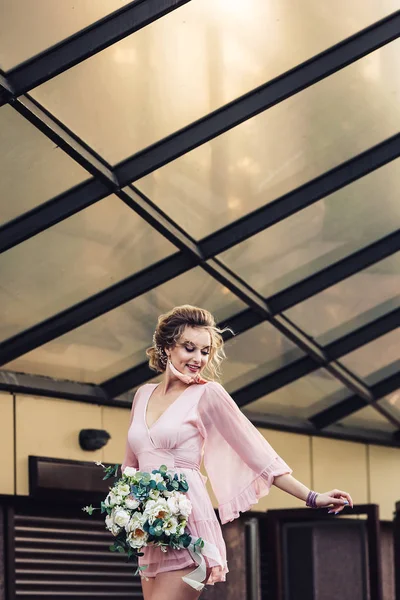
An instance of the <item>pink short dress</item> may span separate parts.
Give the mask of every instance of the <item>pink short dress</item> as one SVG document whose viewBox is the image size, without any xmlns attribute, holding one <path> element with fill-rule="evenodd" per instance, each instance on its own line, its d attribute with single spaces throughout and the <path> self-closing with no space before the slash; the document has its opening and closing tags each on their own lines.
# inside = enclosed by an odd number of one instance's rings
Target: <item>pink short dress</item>
<svg viewBox="0 0 400 600">
<path fill-rule="evenodd" d="M 213 559 L 205 557 L 206 565 L 213 568 L 205 584 L 212 585 L 226 580 L 226 575 L 229 571 L 226 558 L 226 548 L 221 529 L 205 484 L 207 480 L 200 471 L 201 458 L 218 502 L 218 511 L 222 524 L 232 521 L 267 494 L 276 476 L 292 472 L 290 468 L 278 455 L 262 435 L 240 410 L 232 398 L 221 385 L 215 382 L 189 385 L 183 392 L 164 412 L 150 428 L 146 425 L 146 413 L 148 401 L 158 384 L 144 384 L 136 393 L 132 403 L 131 418 L 122 470 L 128 465 L 150 472 L 164 464 L 178 473 L 184 473 L 189 486 L 188 497 L 193 505 L 187 527 L 191 536 L 200 537 L 217 548 L 219 556 Z M 197 566 L 186 549 L 169 549 L 165 554 L 158 546 L 149 546 L 143 549 L 145 555 L 139 558 L 139 565 L 148 565 L 142 576 L 153 577 L 162 572 Z"/>
</svg>

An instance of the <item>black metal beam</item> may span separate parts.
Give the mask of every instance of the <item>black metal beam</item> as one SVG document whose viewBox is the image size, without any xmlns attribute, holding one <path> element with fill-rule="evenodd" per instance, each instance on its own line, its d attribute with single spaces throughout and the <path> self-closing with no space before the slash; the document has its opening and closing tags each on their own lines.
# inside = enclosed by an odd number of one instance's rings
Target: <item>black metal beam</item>
<svg viewBox="0 0 400 600">
<path fill-rule="evenodd" d="M 358 396 L 354 395 L 312 416 L 310 420 L 317 428 L 322 429 L 327 427 L 369 405 L 369 403 Z M 400 387 L 400 370 L 386 378 L 377 382 L 370 387 L 374 400 L 373 404 L 386 395 L 394 391 Z"/>
<path fill-rule="evenodd" d="M 233 392 L 232 396 L 239 407 L 243 407 L 252 402 L 287 385 L 292 382 L 305 376 L 317 370 L 322 366 L 309 356 L 305 356 L 283 367 L 278 370 L 268 374 Z"/>
<path fill-rule="evenodd" d="M 148 25 L 172 11 L 189 2 L 189 0 L 136 0 L 55 45 L 36 56 L 25 61 L 7 72 L 7 78 L 11 85 L 15 95 L 20 95 L 32 89 L 119 41 Z"/>
<path fill-rule="evenodd" d="M 155 376 L 155 372 L 150 369 L 148 365 L 148 360 L 141 363 L 130 368 L 124 372 L 117 375 L 103 382 L 101 386 L 106 392 L 109 397 L 115 397 L 123 394 L 144 383 Z M 229 319 L 217 325 L 222 328 L 229 327 L 233 330 L 235 335 L 237 335 L 259 324 L 264 320 L 261 316 L 250 309 L 246 309 Z M 232 337 L 230 333 L 226 332 L 223 336 L 225 341 Z"/>
<path fill-rule="evenodd" d="M 110 399 L 101 387 L 91 385 L 65 381 L 53 380 L 46 377 L 4 371 L 0 371 L 0 390 L 15 394 L 28 394 L 41 397 L 59 398 L 68 401 L 83 402 L 96 405 L 125 408 L 128 414 L 132 399 L 126 401 Z M 400 447 L 400 438 L 376 431 L 357 429 L 348 427 L 332 426 L 322 430 L 318 429 L 308 421 L 289 417 L 283 417 L 278 415 L 254 413 L 249 411 L 242 411 L 256 427 L 290 432 L 300 434 L 366 443 L 370 443 L 392 447 Z"/>
<path fill-rule="evenodd" d="M 26 95 L 14 98 L 11 104 L 13 108 L 52 141 L 82 167 L 92 175 L 105 184 L 111 192 L 118 188 L 118 183 L 115 175 L 108 163 L 93 151 L 72 132 L 35 100 Z"/>
<path fill-rule="evenodd" d="M 242 242 L 251 236 L 275 224 L 335 191 L 342 188 L 374 170 L 379 168 L 400 156 L 400 134 L 389 139 L 345 162 L 308 183 L 301 186 L 248 215 L 202 239 L 197 245 L 204 259 L 210 258 Z M 110 192 L 110 187 L 94 179 L 90 179 L 13 220 L 0 227 L 0 253 L 41 232 L 107 196 Z M 148 213 L 151 202 L 132 185 L 119 192 L 119 197 L 149 222 Z M 156 223 L 169 218 L 153 205 Z M 146 205 L 146 211 L 141 211 L 137 198 L 142 198 L 142 205 Z M 128 193 L 136 198 L 136 203 L 128 197 Z M 113 192 L 118 192 L 117 187 Z"/>
<path fill-rule="evenodd" d="M 400 230 L 398 230 L 333 264 L 328 266 L 320 271 L 270 297 L 266 301 L 272 313 L 274 314 L 282 312 L 312 296 L 370 266 L 391 255 L 400 250 Z"/>
<path fill-rule="evenodd" d="M 295 361 L 254 381 L 250 384 L 234 392 L 236 401 L 239 406 L 243 406 L 296 380 L 320 368 L 320 363 L 307 356 Z M 376 339 L 397 327 L 400 316 L 400 309 L 396 309 L 361 326 L 321 347 L 330 362 Z M 148 361 L 145 361 L 100 384 L 110 397 L 115 397 L 129 391 L 154 377 L 154 372 L 148 368 Z M 217 325 L 222 328 L 229 327 L 233 330 L 236 336 L 262 323 L 265 319 L 250 309 L 247 309 Z M 229 340 L 229 334 L 224 337 Z"/>
<path fill-rule="evenodd" d="M 1 253 L 17 245 L 69 217 L 99 201 L 101 199 L 107 196 L 110 192 L 106 185 L 100 181 L 92 178 L 51 200 L 16 218 L 0 227 L 0 253 Z"/>
<path fill-rule="evenodd" d="M 0 344 L 0 364 L 5 364 L 43 344 L 89 321 L 153 288 L 201 263 L 193 254 L 178 253 L 116 284 L 64 311 L 5 341 Z M 325 286 L 329 280 L 331 285 L 342 279 L 347 274 L 346 264 L 347 260 L 358 271 L 355 256 L 364 261 L 362 250 L 348 257 L 343 261 L 339 261 L 341 268 L 329 267 L 335 271 L 335 281 L 326 279 L 325 270 L 320 274 Z M 262 313 L 263 307 L 256 308 L 256 300 L 254 300 L 253 306 L 263 319 L 270 319 L 268 312 Z M 222 273 L 221 281 L 228 286 L 227 277 Z M 300 281 L 300 294 L 304 297 L 304 290 Z M 278 316 L 274 320 L 274 325 L 279 327 Z M 366 250 L 370 259 L 371 261 L 370 250 Z M 217 268 L 213 276 L 218 277 Z M 286 333 L 292 339 L 286 326 Z M 326 362 L 323 355 L 320 362 Z"/>
<path fill-rule="evenodd" d="M 301 358 L 270 373 L 235 391 L 235 398 L 239 406 L 243 406 L 288 384 L 314 371 L 322 366 L 326 368 L 337 359 L 393 330 L 398 326 L 400 317 L 400 309 L 398 308 L 388 313 L 360 326 L 322 346 L 321 349 L 328 364 L 322 364 L 316 360 L 310 360 L 309 356 Z M 342 365 L 337 364 L 338 367 L 344 369 Z M 387 375 L 386 371 L 381 378 Z"/>
<path fill-rule="evenodd" d="M 269 320 L 285 335 L 308 354 L 323 365 L 335 376 L 357 394 L 369 400 L 368 392 L 363 383 L 334 363 L 328 363 L 319 346 L 307 337 L 284 317 L 273 317 L 261 296 L 225 266 L 216 259 L 204 261 L 198 244 L 142 194 L 131 186 L 121 189 L 117 178 L 111 168 L 65 128 L 37 103 L 25 96 L 13 100 L 13 106 L 26 118 L 66 151 L 69 155 L 97 178 L 128 205 L 144 217 L 146 221 L 182 250 L 188 269 L 198 264 L 214 278 L 229 289 L 257 313 Z M 0 345 L 0 364 L 7 364 L 11 359 L 1 361 L 1 352 L 6 348 L 4 356 L 12 354 L 14 359 L 22 354 L 22 348 L 26 348 L 31 344 L 30 350 L 59 336 L 87 321 L 87 316 L 90 312 L 91 298 L 53 317 L 6 341 Z M 104 306 L 115 303 L 116 292 L 121 288 L 113 285 L 113 293 L 109 297 L 107 290 L 95 295 L 97 305 L 95 310 L 91 313 L 90 320 L 109 309 L 104 310 Z M 105 296 L 110 300 L 104 303 Z"/>
<path fill-rule="evenodd" d="M 66 128 L 37 102 L 26 96 L 22 96 L 13 100 L 12 105 L 17 111 L 68 154 L 72 158 L 98 180 L 104 187 L 100 187 L 91 180 L 86 182 L 90 195 L 86 198 L 89 205 L 101 199 L 104 191 L 104 196 L 113 193 L 132 209 L 145 219 L 150 225 L 180 249 L 191 254 L 197 258 L 201 258 L 200 250 L 194 240 L 138 190 L 131 185 L 121 189 L 114 172 L 109 165 Z M 50 221 L 54 220 L 54 208 L 58 208 L 59 200 L 35 209 L 33 218 L 22 216 L 14 222 L 6 224 L 0 232 L 4 234 L 4 245 L 9 249 L 11 232 L 27 239 L 27 232 L 42 230 L 47 227 L 47 221 L 41 221 L 42 217 Z M 85 202 L 81 195 L 81 186 L 75 189 L 71 205 L 76 213 Z M 3 242 L 0 237 L 0 249 Z M 66 197 L 71 202 L 71 197 Z"/>
<path fill-rule="evenodd" d="M 0 69 L 0 106 L 7 103 L 12 101 L 13 99 L 13 91 L 9 83 L 4 76 L 3 72 Z"/>
<path fill-rule="evenodd" d="M 116 174 L 122 186 L 138 179 L 230 129 L 314 84 L 400 36 L 400 10 L 376 23 L 263 85 L 158 142 L 116 165 Z"/>
<path fill-rule="evenodd" d="M 99 386 L 68 381 L 51 379 L 51 378 L 0 370 L 0 390 L 12 393 L 27 394 L 36 395 L 46 397 L 59 398 L 99 404 L 110 404 L 110 399 L 104 390 Z"/>
<path fill-rule="evenodd" d="M 393 310 L 360 327 L 333 341 L 324 348 L 330 360 L 334 360 L 345 355 L 362 346 L 395 329 L 400 326 L 400 307 Z"/>
<path fill-rule="evenodd" d="M 153 288 L 155 284 L 160 285 L 168 280 L 181 274 L 195 265 L 194 259 L 179 252 L 153 265 L 77 304 L 1 343 L 0 348 L 0 364 L 3 365 L 28 352 L 80 326 Z"/>
<path fill-rule="evenodd" d="M 190 267 L 199 264 L 216 279 L 225 285 L 258 313 L 269 320 L 283 333 L 296 344 L 322 364 L 346 385 L 367 400 L 369 400 L 368 391 L 363 385 L 343 369 L 334 363 L 326 364 L 326 358 L 320 348 L 283 317 L 272 317 L 268 307 L 263 299 L 243 281 L 216 260 L 205 262 L 198 245 L 179 228 L 166 215 L 160 215 L 160 211 L 145 197 L 132 188 L 122 191 L 115 174 L 101 158 L 96 156 L 74 136 L 68 132 L 48 113 L 40 106 L 29 98 L 13 99 L 13 106 L 51 139 L 59 145 L 85 168 L 97 177 L 112 191 L 143 216 L 154 227 L 184 251 L 188 255 Z M 49 336 L 57 332 L 54 337 L 61 335 L 65 326 L 58 319 L 74 322 L 77 316 L 76 326 L 81 325 L 75 306 L 31 329 L 29 334 L 35 333 L 49 341 Z M 78 306 L 88 308 L 89 299 Z M 14 344 L 19 340 L 20 336 L 11 339 Z M 96 294 L 96 298 L 102 297 L 106 290 L 100 294 Z M 101 308 L 101 313 L 94 314 L 91 318 L 106 311 Z"/>
<path fill-rule="evenodd" d="M 328 171 L 314 179 L 232 223 L 204 238 L 199 242 L 199 246 L 205 258 L 215 256 L 246 240 L 250 237 L 270 227 L 332 193 L 350 184 L 360 178 L 394 160 L 400 156 L 400 133 L 392 137 Z"/>
<path fill-rule="evenodd" d="M 368 401 L 371 400 L 369 391 L 362 381 L 356 377 L 347 370 L 334 362 L 329 362 L 323 350 L 316 342 L 306 335 L 286 317 L 282 315 L 272 315 L 262 298 L 253 290 L 232 273 L 215 259 L 200 265 L 223 285 L 240 298 L 257 313 L 272 324 L 276 328 L 309 356 L 322 366 L 352 391 L 364 398 Z"/>
<path fill-rule="evenodd" d="M 400 439 L 397 435 L 379 431 L 337 425 L 333 425 L 322 430 L 317 428 L 307 420 L 300 419 L 278 415 L 259 413 L 244 410 L 243 412 L 256 427 L 288 432 L 310 436 L 373 444 L 394 447 L 400 447 Z"/>
</svg>

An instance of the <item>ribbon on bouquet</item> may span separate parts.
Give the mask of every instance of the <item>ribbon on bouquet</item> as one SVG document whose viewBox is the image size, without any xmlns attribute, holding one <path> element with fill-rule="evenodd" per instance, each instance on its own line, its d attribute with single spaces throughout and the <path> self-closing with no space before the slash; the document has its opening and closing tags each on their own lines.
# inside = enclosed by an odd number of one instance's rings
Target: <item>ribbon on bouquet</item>
<svg viewBox="0 0 400 600">
<path fill-rule="evenodd" d="M 205 584 L 203 582 L 206 576 L 206 564 L 204 558 L 206 556 L 218 562 L 221 566 L 223 565 L 221 556 L 219 550 L 215 545 L 203 540 L 204 544 L 203 549 L 198 545 L 195 546 L 195 542 L 199 539 L 192 536 L 190 545 L 187 548 L 192 558 L 198 566 L 195 570 L 191 572 L 187 575 L 182 577 L 185 582 L 198 591 L 203 589 Z"/>
</svg>

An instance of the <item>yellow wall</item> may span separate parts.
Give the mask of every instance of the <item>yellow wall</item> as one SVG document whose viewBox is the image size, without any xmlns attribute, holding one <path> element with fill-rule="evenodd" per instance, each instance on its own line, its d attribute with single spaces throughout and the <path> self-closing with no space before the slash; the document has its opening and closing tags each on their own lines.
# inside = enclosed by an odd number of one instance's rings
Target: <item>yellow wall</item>
<svg viewBox="0 0 400 600">
<path fill-rule="evenodd" d="M 81 450 L 78 439 L 79 431 L 83 428 L 101 428 L 101 408 L 91 404 L 28 396 L 17 396 L 16 401 L 16 464 L 17 494 L 26 496 L 29 492 L 28 479 L 28 456 L 32 455 L 77 460 L 102 460 L 102 451 L 89 452 Z"/>
<path fill-rule="evenodd" d="M 380 515 L 382 519 L 393 520 L 394 502 L 400 500 L 400 449 L 375 446 L 369 446 L 369 461 L 370 483 L 370 502 L 379 504 L 380 508 Z"/>
<path fill-rule="evenodd" d="M 122 408 L 102 407 L 103 421 L 103 428 L 111 434 L 111 438 L 103 450 L 104 452 L 102 459 L 106 462 L 113 463 L 121 463 L 124 456 L 126 444 L 126 437 L 129 424 L 130 412 L 126 409 Z"/>
<path fill-rule="evenodd" d="M 0 393 L 0 454 L 1 458 L 0 479 L 0 494 L 14 494 L 14 434 L 13 399 L 12 395 L 5 393 Z"/>
<path fill-rule="evenodd" d="M 129 409 L 96 406 L 91 404 L 19 395 L 16 399 L 16 454 L 14 458 L 13 398 L 10 394 L 0 394 L 0 450 L 2 458 L 2 467 L 0 471 L 0 494 L 14 494 L 14 459 L 16 466 L 16 490 L 19 495 L 28 495 L 28 454 L 87 461 L 121 462 L 124 454 L 129 417 Z M 309 487 L 318 491 L 327 491 L 335 487 L 350 492 L 356 504 L 373 502 L 380 505 L 381 518 L 391 520 L 395 502 L 400 500 L 400 449 L 301 435 L 264 429 L 260 429 L 262 434 L 293 469 L 293 475 Z M 81 451 L 78 441 L 78 433 L 83 428 L 104 428 L 110 433 L 111 439 L 103 449 L 95 452 Z M 300 501 L 273 486 L 269 495 L 253 506 L 253 510 L 265 511 L 269 508 L 288 508 L 305 505 Z M 216 502 L 208 481 L 207 485 L 214 507 Z"/>
<path fill-rule="evenodd" d="M 311 450 L 311 440 L 309 436 L 294 434 L 272 430 L 261 429 L 260 431 L 276 451 L 285 461 L 293 471 L 293 476 L 308 487 L 312 487 Z M 256 510 L 264 511 L 268 509 L 283 508 L 292 508 L 305 506 L 302 501 L 290 495 L 284 493 L 273 485 L 270 493 L 259 501 L 252 509 Z"/>
<path fill-rule="evenodd" d="M 323 492 L 329 491 L 335 488 L 346 491 L 350 493 L 355 504 L 361 504 L 368 503 L 368 478 L 367 455 L 367 446 L 363 444 L 324 438 L 314 437 L 312 441 L 313 467 L 314 478 L 313 485 L 316 490 Z"/>
</svg>

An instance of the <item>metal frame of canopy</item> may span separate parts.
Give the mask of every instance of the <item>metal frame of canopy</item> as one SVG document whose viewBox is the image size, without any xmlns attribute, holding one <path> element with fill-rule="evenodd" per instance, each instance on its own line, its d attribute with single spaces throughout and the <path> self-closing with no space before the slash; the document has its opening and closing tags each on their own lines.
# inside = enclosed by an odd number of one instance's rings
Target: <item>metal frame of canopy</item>
<svg viewBox="0 0 400 600">
<path fill-rule="evenodd" d="M 7 363 L 198 266 L 227 288 L 249 307 L 225 321 L 239 335 L 265 321 L 270 323 L 305 353 L 302 358 L 269 373 L 234 391 L 231 396 L 242 407 L 322 367 L 349 389 L 349 397 L 303 420 L 248 413 L 250 418 L 263 426 L 346 439 L 353 439 L 400 446 L 400 433 L 388 434 L 340 427 L 336 422 L 366 406 L 372 406 L 400 430 L 399 415 L 379 404 L 380 399 L 400 387 L 400 369 L 393 365 L 372 381 L 363 380 L 340 363 L 341 357 L 397 328 L 400 323 L 400 309 L 391 307 L 382 316 L 369 319 L 366 323 L 324 345 L 318 343 L 281 313 L 291 307 L 399 251 L 400 247 L 400 231 L 396 231 L 362 248 L 269 297 L 265 298 L 219 260 L 218 255 L 394 160 L 400 156 L 400 134 L 397 134 L 200 240 L 194 239 L 133 185 L 136 180 L 340 70 L 400 36 L 400 10 L 178 131 L 162 139 L 113 167 L 29 95 L 30 90 L 185 4 L 188 0 L 137 0 L 78 33 L 5 73 L 0 73 L 0 106 L 7 103 L 57 145 L 90 174 L 91 178 L 0 227 L 0 252 L 5 252 L 113 193 L 177 248 L 176 253 L 0 343 L 0 366 Z M 32 375 L 0 371 L 0 389 L 127 407 L 127 401 L 114 399 L 154 376 L 144 361 L 98 385 L 59 381 Z"/>
</svg>

